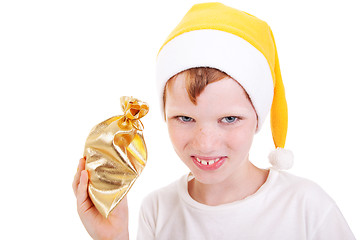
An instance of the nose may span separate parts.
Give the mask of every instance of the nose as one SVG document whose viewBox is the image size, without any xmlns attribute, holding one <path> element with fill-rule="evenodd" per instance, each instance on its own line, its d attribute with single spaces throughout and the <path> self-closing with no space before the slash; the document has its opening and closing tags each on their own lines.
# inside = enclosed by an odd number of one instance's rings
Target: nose
<svg viewBox="0 0 360 240">
<path fill-rule="evenodd" d="M 197 127 L 193 140 L 193 147 L 201 154 L 208 155 L 216 151 L 220 136 L 214 127 L 206 125 L 202 125 L 202 126 Z"/>
</svg>

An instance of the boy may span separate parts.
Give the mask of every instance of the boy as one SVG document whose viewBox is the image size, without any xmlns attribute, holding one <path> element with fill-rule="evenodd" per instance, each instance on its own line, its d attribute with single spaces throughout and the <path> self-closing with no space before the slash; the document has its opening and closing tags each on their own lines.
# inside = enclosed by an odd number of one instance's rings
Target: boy
<svg viewBox="0 0 360 240">
<path fill-rule="evenodd" d="M 170 35 L 159 52 L 157 63 L 157 79 L 163 106 L 163 111 L 168 127 L 170 138 L 178 156 L 189 168 L 191 172 L 176 182 L 151 194 L 145 199 L 141 209 L 138 239 L 355 239 L 334 201 L 317 185 L 307 180 L 294 176 L 279 170 L 291 168 L 292 154 L 284 149 L 287 127 L 287 109 L 275 43 L 269 26 L 264 22 L 251 15 L 228 7 L 219 3 L 206 3 L 193 6 L 180 23 Z M 86 228 L 94 238 L 128 239 L 127 226 L 127 208 L 125 200 L 113 211 L 108 220 L 101 218 L 87 196 L 87 173 L 83 171 L 84 160 L 82 159 L 74 183 L 74 190 L 77 196 L 79 214 Z M 249 162 L 249 152 L 254 134 L 260 130 L 265 117 L 271 111 L 271 126 L 276 150 L 270 154 L 270 160 L 273 165 L 271 169 L 260 169 Z"/>
</svg>

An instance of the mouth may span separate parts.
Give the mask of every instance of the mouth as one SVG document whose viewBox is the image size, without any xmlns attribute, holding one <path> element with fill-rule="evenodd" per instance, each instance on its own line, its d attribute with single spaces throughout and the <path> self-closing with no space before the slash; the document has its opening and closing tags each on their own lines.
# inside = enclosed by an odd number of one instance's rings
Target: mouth
<svg viewBox="0 0 360 240">
<path fill-rule="evenodd" d="M 225 161 L 226 157 L 207 157 L 193 156 L 191 157 L 196 166 L 203 170 L 215 170 L 221 167 Z"/>
</svg>

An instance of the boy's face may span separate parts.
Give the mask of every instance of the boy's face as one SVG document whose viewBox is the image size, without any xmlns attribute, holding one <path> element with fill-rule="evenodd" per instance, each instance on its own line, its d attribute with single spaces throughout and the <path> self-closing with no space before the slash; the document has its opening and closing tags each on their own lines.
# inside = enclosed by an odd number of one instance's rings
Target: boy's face
<svg viewBox="0 0 360 240">
<path fill-rule="evenodd" d="M 189 168 L 197 180 L 205 184 L 213 184 L 235 178 L 243 171 L 248 163 L 248 155 L 257 126 L 257 115 L 243 88 L 232 78 L 225 78 L 219 81 L 209 84 L 197 99 L 197 106 L 190 101 L 185 86 L 185 74 L 179 74 L 167 91 L 165 111 L 169 134 L 173 145 L 176 152 L 181 159 Z"/>
</svg>

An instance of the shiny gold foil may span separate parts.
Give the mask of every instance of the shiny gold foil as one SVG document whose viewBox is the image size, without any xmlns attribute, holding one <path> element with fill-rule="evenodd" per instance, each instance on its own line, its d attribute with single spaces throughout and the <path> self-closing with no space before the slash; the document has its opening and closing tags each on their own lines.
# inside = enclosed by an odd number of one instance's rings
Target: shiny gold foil
<svg viewBox="0 0 360 240">
<path fill-rule="evenodd" d="M 107 218 L 109 214 L 124 197 L 132 186 L 142 171 L 146 164 L 147 158 L 147 151 L 144 139 L 142 134 L 143 126 L 140 119 L 147 114 L 149 109 L 148 104 L 132 97 L 121 97 L 121 106 L 125 115 L 112 117 L 97 125 L 92 129 L 86 141 L 85 145 L 84 156 L 86 156 L 86 164 L 85 168 L 89 174 L 89 183 L 88 192 L 91 199 L 95 206 L 101 214 Z"/>
</svg>

